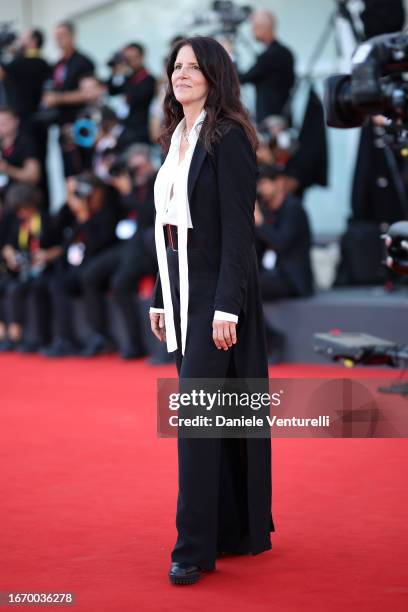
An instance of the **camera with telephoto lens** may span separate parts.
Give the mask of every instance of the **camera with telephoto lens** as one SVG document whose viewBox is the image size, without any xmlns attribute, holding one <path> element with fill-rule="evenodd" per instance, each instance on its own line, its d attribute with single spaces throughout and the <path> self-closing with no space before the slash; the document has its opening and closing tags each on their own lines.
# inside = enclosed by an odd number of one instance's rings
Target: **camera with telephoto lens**
<svg viewBox="0 0 408 612">
<path fill-rule="evenodd" d="M 95 190 L 95 186 L 89 181 L 84 178 L 76 176 L 76 184 L 74 192 L 73 192 L 76 197 L 80 199 L 88 199 L 92 195 Z"/>
<path fill-rule="evenodd" d="M 112 160 L 109 167 L 109 175 L 112 177 L 117 177 L 121 175 L 126 172 L 130 172 L 129 171 L 126 155 L 113 155 Z"/>
<path fill-rule="evenodd" d="M 106 64 L 109 68 L 113 68 L 117 66 L 117 65 L 126 64 L 127 62 L 122 50 L 119 51 L 115 52 L 106 63 Z"/>
<path fill-rule="evenodd" d="M 406 125 L 408 118 L 408 82 L 404 77 L 404 72 L 408 70 L 408 35 L 404 33 L 395 33 L 378 36 L 365 42 L 358 47 L 352 59 L 352 68 L 351 75 L 335 75 L 328 78 L 325 83 L 324 103 L 326 114 L 327 123 L 330 127 L 343 128 L 361 127 L 368 116 L 383 115 L 397 124 L 400 144 L 401 140 L 408 144 Z"/>
<path fill-rule="evenodd" d="M 72 136 L 75 144 L 80 147 L 89 149 L 93 147 L 95 143 L 101 123 L 102 116 L 100 109 L 94 108 L 88 108 L 83 110 L 72 126 Z"/>
<path fill-rule="evenodd" d="M 262 143 L 267 145 L 272 151 L 280 150 L 285 151 L 291 156 L 298 147 L 298 135 L 297 130 L 289 126 L 287 119 L 285 117 L 277 115 L 272 115 L 265 118 L 258 126 L 258 134 Z"/>
</svg>

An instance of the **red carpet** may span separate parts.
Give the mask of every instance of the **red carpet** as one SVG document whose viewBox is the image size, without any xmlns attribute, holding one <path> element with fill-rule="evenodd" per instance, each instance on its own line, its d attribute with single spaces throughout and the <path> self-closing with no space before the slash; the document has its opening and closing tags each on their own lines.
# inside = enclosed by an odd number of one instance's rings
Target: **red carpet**
<svg viewBox="0 0 408 612">
<path fill-rule="evenodd" d="M 75 592 L 77 600 L 76 612 L 129 612 L 137 610 L 233 610 L 324 611 L 350 610 L 395 612 L 408 610 L 407 440 L 282 439 L 273 441 L 273 510 L 277 531 L 273 538 L 273 550 L 259 556 L 218 560 L 217 570 L 192 587 L 175 587 L 167 583 L 169 554 L 175 538 L 176 470 L 175 440 L 156 438 L 155 378 L 176 375 L 174 366 L 154 368 L 142 362 L 125 363 L 114 357 L 85 361 L 74 359 L 53 361 L 42 358 L 10 355 L 0 357 L 1 387 L 1 558 L 0 591 L 20 591 Z M 279 367 L 279 375 L 313 375 L 316 367 Z M 317 370 L 334 375 L 330 365 Z M 52 605 L 35 609 L 62 609 Z"/>
</svg>

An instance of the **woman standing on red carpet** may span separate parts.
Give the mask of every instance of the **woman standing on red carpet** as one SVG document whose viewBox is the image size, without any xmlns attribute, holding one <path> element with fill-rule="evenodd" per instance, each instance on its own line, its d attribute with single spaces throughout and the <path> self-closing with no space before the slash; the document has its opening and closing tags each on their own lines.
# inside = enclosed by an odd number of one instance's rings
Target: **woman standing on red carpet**
<svg viewBox="0 0 408 612">
<path fill-rule="evenodd" d="M 172 49 L 167 63 L 168 86 L 164 104 L 165 121 L 161 141 L 166 157 L 155 182 L 156 225 L 155 234 L 159 268 L 150 315 L 152 332 L 162 341 L 166 341 L 168 352 L 174 351 L 180 381 L 191 378 L 268 378 L 267 353 L 254 238 L 254 205 L 256 197 L 256 133 L 241 103 L 239 82 L 235 68 L 227 52 L 216 40 L 208 37 L 192 37 L 178 42 Z M 269 438 L 244 439 L 222 438 L 186 438 L 178 437 L 179 482 L 176 523 L 178 535 L 171 557 L 170 579 L 173 584 L 192 584 L 200 578 L 202 571 L 214 570 L 217 557 L 223 554 L 255 554 L 271 549 L 270 532 L 274 530 L 271 512 L 271 447 Z"/>
</svg>

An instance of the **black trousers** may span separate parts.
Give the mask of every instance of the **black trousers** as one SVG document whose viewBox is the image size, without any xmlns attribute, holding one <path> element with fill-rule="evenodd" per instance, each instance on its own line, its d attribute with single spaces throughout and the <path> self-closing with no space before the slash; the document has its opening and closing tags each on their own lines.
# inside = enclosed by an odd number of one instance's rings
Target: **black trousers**
<svg viewBox="0 0 408 612">
<path fill-rule="evenodd" d="M 297 294 L 290 282 L 278 269 L 275 268 L 271 270 L 260 270 L 260 286 L 262 298 L 265 300 L 276 300 L 288 297 L 295 297 Z M 280 331 L 275 328 L 265 319 L 265 326 L 267 337 L 268 353 L 271 354 L 274 349 L 282 345 L 285 340 L 285 335 Z"/>
<path fill-rule="evenodd" d="M 54 323 L 54 327 L 56 336 L 64 339 L 75 340 L 75 334 L 72 313 L 72 299 L 82 294 L 82 276 L 86 268 L 86 263 L 79 266 L 71 266 L 66 269 L 61 267 L 52 272 L 49 278 L 49 286 L 52 304 Z"/>
<path fill-rule="evenodd" d="M 122 315 L 130 345 L 143 347 L 142 323 L 138 308 L 134 307 L 137 294 L 138 283 L 143 276 L 155 274 L 157 265 L 145 247 L 143 237 L 136 234 L 134 237 L 110 248 L 95 257 L 87 266 L 82 277 L 82 283 L 88 323 L 94 332 L 107 336 L 108 330 L 105 303 L 105 294 L 110 288 L 114 300 L 118 306 Z"/>
<path fill-rule="evenodd" d="M 296 296 L 296 292 L 289 280 L 277 269 L 275 268 L 271 270 L 261 270 L 259 275 L 260 281 L 260 286 L 262 298 L 265 300 L 270 300 L 279 299 L 287 297 L 292 297 Z"/>
<path fill-rule="evenodd" d="M 47 278 L 47 273 L 37 277 L 24 280 L 10 277 L 4 283 L 3 289 L 4 307 L 2 315 L 8 324 L 15 323 L 23 327 L 26 323 L 27 306 L 29 302 L 33 309 L 37 340 L 42 344 L 48 342 L 51 336 L 50 315 L 50 301 Z"/>
<path fill-rule="evenodd" d="M 68 127 L 65 125 L 60 128 L 59 144 L 60 146 L 63 164 L 64 174 L 65 177 L 74 176 L 92 168 L 92 149 L 87 149 L 79 147 L 72 142 L 72 138 L 68 137 L 63 131 Z"/>
<path fill-rule="evenodd" d="M 30 117 L 20 118 L 20 124 L 21 128 L 25 133 L 29 134 L 36 146 L 36 150 L 41 169 L 41 177 L 39 186 L 43 194 L 43 207 L 47 210 L 49 210 L 49 190 L 46 160 L 47 162 L 48 136 L 48 125 L 42 122 L 36 121 Z"/>
<path fill-rule="evenodd" d="M 176 543 L 171 554 L 172 561 L 196 564 L 207 570 L 215 569 L 217 553 L 221 551 L 246 553 L 250 552 L 248 525 L 248 490 L 246 476 L 246 439 L 202 438 L 188 438 L 178 437 L 178 490 L 176 524 L 178 534 Z M 214 346 L 212 338 L 212 324 L 213 312 L 208 312 L 200 321 L 196 319 L 189 332 L 188 342 L 197 348 L 197 360 L 185 360 L 178 348 L 175 353 L 177 370 L 180 380 L 191 378 L 218 378 L 234 375 L 231 351 L 218 350 Z M 167 254 L 177 339 L 179 348 L 181 343 L 179 320 L 179 286 L 178 257 L 177 253 L 168 248 Z M 208 336 L 204 343 L 202 330 L 208 327 Z"/>
</svg>

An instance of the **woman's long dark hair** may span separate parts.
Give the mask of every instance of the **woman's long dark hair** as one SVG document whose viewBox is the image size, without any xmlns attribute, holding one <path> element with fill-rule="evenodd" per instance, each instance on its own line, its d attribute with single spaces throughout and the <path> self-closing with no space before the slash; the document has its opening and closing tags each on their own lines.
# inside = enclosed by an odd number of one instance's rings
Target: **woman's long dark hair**
<svg viewBox="0 0 408 612">
<path fill-rule="evenodd" d="M 258 144 L 257 136 L 247 111 L 243 106 L 240 99 L 240 85 L 236 69 L 224 47 L 213 38 L 201 36 L 195 36 L 180 40 L 173 47 L 168 58 L 166 69 L 168 80 L 168 84 L 164 102 L 164 121 L 163 128 L 159 141 L 164 151 L 168 151 L 172 135 L 177 125 L 184 117 L 183 108 L 174 95 L 171 79 L 177 54 L 182 47 L 191 46 L 197 59 L 198 64 L 209 85 L 209 90 L 204 107 L 207 113 L 206 118 L 200 131 L 200 139 L 207 151 L 211 152 L 213 144 L 219 140 L 223 134 L 227 132 L 234 123 L 241 125 L 255 151 Z"/>
</svg>

